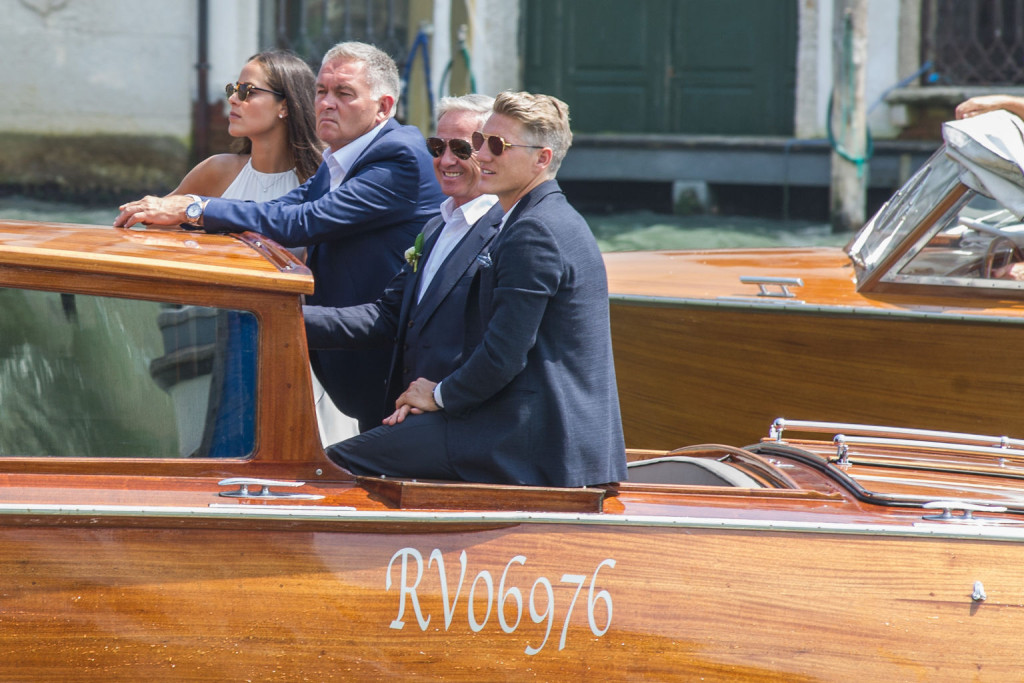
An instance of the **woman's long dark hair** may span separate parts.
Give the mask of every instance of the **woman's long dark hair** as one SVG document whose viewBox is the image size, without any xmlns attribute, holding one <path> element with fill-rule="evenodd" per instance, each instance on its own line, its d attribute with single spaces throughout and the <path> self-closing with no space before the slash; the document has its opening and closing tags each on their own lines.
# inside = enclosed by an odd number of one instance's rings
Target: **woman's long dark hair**
<svg viewBox="0 0 1024 683">
<path fill-rule="evenodd" d="M 315 87 L 315 75 L 309 66 L 295 54 L 289 51 L 276 49 L 257 53 L 247 61 L 260 64 L 266 76 L 268 88 L 283 93 L 288 104 L 288 115 L 285 119 L 289 146 L 295 160 L 295 169 L 301 183 L 313 175 L 323 160 L 322 153 L 324 146 L 316 135 L 314 103 Z M 240 154 L 251 154 L 252 143 L 248 137 L 242 137 L 233 146 L 233 151 Z"/>
</svg>

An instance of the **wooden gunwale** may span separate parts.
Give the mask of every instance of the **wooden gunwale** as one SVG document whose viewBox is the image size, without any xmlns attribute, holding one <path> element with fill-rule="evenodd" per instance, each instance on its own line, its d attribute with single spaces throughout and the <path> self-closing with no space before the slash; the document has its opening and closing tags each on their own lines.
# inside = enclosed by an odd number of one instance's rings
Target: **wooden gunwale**
<svg viewBox="0 0 1024 683">
<path fill-rule="evenodd" d="M 881 318 L 912 321 L 923 320 L 956 323 L 1015 325 L 1024 324 L 1024 306 L 1019 302 L 1013 302 L 1021 313 L 1013 315 L 994 315 L 962 308 L 970 303 L 961 299 L 956 307 L 937 307 L 922 301 L 922 310 L 902 308 L 882 308 L 874 306 L 838 305 L 808 303 L 803 300 L 786 300 L 723 298 L 716 299 L 620 294 L 613 294 L 609 297 L 612 305 L 666 308 L 709 308 L 735 310 L 754 310 L 758 312 L 834 316 L 860 316 L 864 318 Z M 964 290 L 956 290 L 959 295 Z"/>
<path fill-rule="evenodd" d="M 768 441 L 752 447 L 751 462 L 766 463 L 765 457 L 782 458 L 803 473 L 797 481 L 787 474 L 790 488 L 745 488 L 622 483 L 607 489 L 557 489 L 359 478 L 358 482 L 310 480 L 297 491 L 322 495 L 322 502 L 245 499 L 237 502 L 216 495 L 225 489 L 214 480 L 192 475 L 177 462 L 166 463 L 177 476 L 92 476 L 58 459 L 23 459 L 29 464 L 65 467 L 62 473 L 6 473 L 1 482 L 0 516 L 40 515 L 49 524 L 96 523 L 97 518 L 144 525 L 185 522 L 188 518 L 216 525 L 244 519 L 264 523 L 370 523 L 455 522 L 508 523 L 537 520 L 547 523 L 570 523 L 582 519 L 598 525 L 622 517 L 642 526 L 647 518 L 686 519 L 691 517 L 800 518 L 811 526 L 844 518 L 858 523 L 907 524 L 899 515 L 918 514 L 923 503 L 949 497 L 873 491 L 863 485 L 881 468 L 862 464 L 854 475 L 807 448 L 828 449 L 825 442 L 808 442 L 797 445 Z M 963 475 L 981 476 L 996 482 L 1000 472 L 985 468 L 947 474 L 940 486 L 973 486 Z M 903 488 L 930 486 L 937 471 L 907 472 Z M 228 476 L 246 476 L 242 462 L 222 462 Z M 294 468 L 280 468 L 280 477 L 295 480 Z M 695 450 L 718 454 L 720 446 L 705 445 Z M 1011 505 L 1008 514 L 1020 514 L 1022 505 Z M 1006 504 L 1002 499 L 992 499 L 992 504 Z"/>
<path fill-rule="evenodd" d="M 50 263 L 48 270 L 56 274 L 65 274 L 94 272 L 125 278 L 135 278 L 141 270 L 148 270 L 146 280 L 158 280 L 173 283 L 186 283 L 195 282 L 197 269 L 187 264 L 176 264 L 153 259 L 98 255 L 82 258 L 80 254 L 74 253 L 65 258 L 59 258 L 49 255 Z M 223 281 L 240 288 L 270 291 L 286 291 L 298 294 L 311 294 L 313 290 L 311 281 L 302 272 L 291 275 L 281 273 L 270 277 L 245 269 L 212 265 L 205 265 L 202 271 L 217 281 Z M 2 252 L 6 257 L 0 265 L 14 267 L 30 267 L 39 255 L 29 250 L 6 249 Z"/>
<path fill-rule="evenodd" d="M 253 233 L 242 233 L 236 237 L 172 230 L 132 230 L 64 224 L 39 224 L 21 221 L 0 220 L 0 266 L 18 269 L 18 274 L 31 275 L 32 271 L 40 271 L 40 262 L 57 281 L 50 285 L 51 289 L 59 288 L 62 279 L 77 274 L 103 275 L 111 279 L 174 283 L 220 284 L 230 287 L 297 294 L 313 293 L 313 280 L 309 270 L 273 241 Z M 12 285 L 22 284 L 25 280 L 11 280 Z"/>
<path fill-rule="evenodd" d="M 712 529 L 738 531 L 771 531 L 820 535 L 874 535 L 953 539 L 979 539 L 1024 542 L 1024 521 L 1014 520 L 1012 524 L 981 521 L 972 524 L 928 522 L 923 518 L 935 511 L 921 510 L 919 516 L 894 519 L 880 518 L 868 520 L 839 521 L 818 516 L 786 518 L 736 514 L 664 515 L 494 511 L 346 510 L 299 506 L 277 506 L 269 507 L 242 505 L 235 507 L 40 505 L 0 504 L 0 528 L 83 526 L 95 528 L 192 528 L 261 531 L 304 531 L 350 533 L 381 533 L 442 534 L 519 526 L 564 527 L 563 532 L 571 532 L 573 528 L 642 528 Z"/>
<path fill-rule="evenodd" d="M 804 531 L 834 529 L 846 531 L 915 526 L 924 514 L 922 503 L 942 497 L 895 496 L 867 491 L 854 478 L 815 455 L 772 443 L 771 454 L 805 466 L 814 466 L 831 485 L 817 489 L 708 487 L 621 483 L 609 491 L 534 489 L 507 486 L 417 482 L 368 482 L 372 485 L 309 483 L 298 491 L 323 495 L 323 501 L 233 500 L 216 495 L 225 489 L 204 478 L 117 478 L 113 477 L 5 475 L 1 491 L 6 499 L 0 503 L 0 527 L 21 524 L 33 526 L 115 526 L 232 528 L 256 531 L 278 528 L 361 533 L 400 529 L 417 533 L 439 533 L 448 525 L 495 527 L 522 523 L 648 526 L 688 526 L 693 519 L 707 520 L 695 524 L 739 528 L 775 529 L 781 521 L 787 529 Z M 375 492 L 394 483 L 430 491 L 413 504 L 443 499 L 435 509 L 393 509 L 403 501 L 383 501 Z M 601 513 L 567 509 L 611 492 Z M 534 500 L 534 511 L 514 507 L 525 498 L 528 509 Z M 153 494 L 165 501 L 153 503 Z"/>
</svg>

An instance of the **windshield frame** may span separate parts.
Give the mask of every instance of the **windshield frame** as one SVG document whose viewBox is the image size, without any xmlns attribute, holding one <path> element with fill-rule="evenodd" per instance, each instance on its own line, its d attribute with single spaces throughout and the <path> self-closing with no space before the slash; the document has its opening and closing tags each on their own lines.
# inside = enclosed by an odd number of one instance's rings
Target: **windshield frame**
<svg viewBox="0 0 1024 683">
<path fill-rule="evenodd" d="M 995 225 L 975 225 L 981 221 L 972 220 L 972 201 L 993 202 L 992 197 L 967 187 L 961 180 L 962 167 L 947 154 L 945 145 L 938 149 L 876 213 L 847 245 L 846 252 L 857 270 L 856 288 L 860 292 L 896 292 L 914 288 L 917 293 L 939 294 L 936 288 L 969 290 L 974 295 L 1020 297 L 1024 290 L 1020 259 L 1024 249 L 1024 233 L 1016 240 L 1018 247 L 1013 276 L 993 275 L 988 268 L 972 267 L 978 273 L 965 273 L 967 268 L 951 268 L 949 272 L 928 272 L 917 265 L 935 257 L 935 244 L 946 241 L 960 229 L 976 230 L 982 235 L 999 235 L 1001 228 Z M 978 260 L 985 249 L 961 254 L 955 246 L 950 246 L 944 259 L 955 265 L 958 257 L 965 265 Z"/>
</svg>

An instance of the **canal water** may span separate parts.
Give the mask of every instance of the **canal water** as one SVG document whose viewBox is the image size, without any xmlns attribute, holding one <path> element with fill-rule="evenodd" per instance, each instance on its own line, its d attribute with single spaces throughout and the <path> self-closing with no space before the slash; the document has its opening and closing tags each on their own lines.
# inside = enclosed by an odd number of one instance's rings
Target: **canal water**
<svg viewBox="0 0 1024 683">
<path fill-rule="evenodd" d="M 603 251 L 790 246 L 841 246 L 849 240 L 850 234 L 833 234 L 828 225 L 804 220 L 788 220 L 706 214 L 680 216 L 643 211 L 623 213 L 587 215 L 587 219 Z M 16 197 L 0 198 L 0 218 L 110 225 L 117 214 L 116 207 L 99 207 Z"/>
</svg>

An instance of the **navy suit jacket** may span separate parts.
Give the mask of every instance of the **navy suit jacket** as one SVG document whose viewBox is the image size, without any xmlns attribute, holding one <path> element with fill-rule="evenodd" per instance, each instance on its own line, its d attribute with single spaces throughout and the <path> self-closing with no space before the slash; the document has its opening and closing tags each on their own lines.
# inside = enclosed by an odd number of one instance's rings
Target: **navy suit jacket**
<svg viewBox="0 0 1024 683">
<path fill-rule="evenodd" d="M 471 292 L 470 313 L 480 319 L 467 321 L 467 336 L 480 339 L 459 368 L 442 380 L 441 396 L 447 418 L 449 462 L 463 480 L 573 487 L 625 480 L 626 459 L 612 353 L 606 272 L 602 256 L 586 221 L 569 205 L 555 180 L 541 184 L 522 198 L 481 261 Z"/>
<path fill-rule="evenodd" d="M 419 376 L 436 382 L 451 373 L 461 363 L 465 346 L 464 326 L 468 290 L 481 263 L 479 258 L 497 233 L 502 213 L 500 205 L 496 205 L 477 221 L 447 257 L 427 287 L 421 300 L 416 302 L 424 264 L 430 259 L 444 221 L 440 216 L 428 222 L 424 229 L 426 236 L 423 254 L 416 272 L 407 264 L 390 283 L 381 298 L 374 303 L 344 308 L 304 306 L 304 313 L 308 343 L 311 349 L 363 348 L 389 347 L 393 350 L 386 390 L 380 392 L 378 404 L 387 415 L 393 411 L 397 397 Z"/>
<path fill-rule="evenodd" d="M 261 203 L 211 198 L 204 211 L 203 228 L 210 233 L 254 230 L 287 247 L 309 246 L 308 264 L 315 278 L 315 293 L 306 299 L 311 305 L 348 306 L 375 301 L 404 262 L 403 254 L 429 219 L 437 215 L 443 199 L 422 134 L 414 126 L 402 126 L 391 118 L 355 162 L 339 186 L 331 192 L 329 171 L 325 162 L 306 183 L 276 200 Z M 380 398 L 386 379 L 390 353 L 385 349 L 318 352 L 311 355 L 313 367 L 335 404 L 345 413 L 358 419 L 363 430 L 378 425 L 382 417 Z"/>
</svg>

